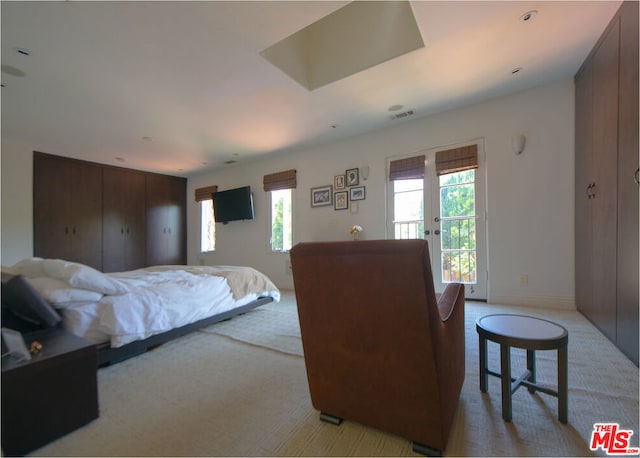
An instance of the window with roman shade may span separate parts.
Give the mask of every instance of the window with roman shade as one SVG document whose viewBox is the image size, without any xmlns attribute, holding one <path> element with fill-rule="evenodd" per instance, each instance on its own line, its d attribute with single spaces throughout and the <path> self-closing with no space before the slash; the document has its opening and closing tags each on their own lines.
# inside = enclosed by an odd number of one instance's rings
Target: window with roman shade
<svg viewBox="0 0 640 458">
<path fill-rule="evenodd" d="M 424 178 L 425 170 L 425 154 L 413 157 L 391 161 L 389 167 L 389 181 L 400 180 L 417 179 Z"/>
<path fill-rule="evenodd" d="M 201 234 L 200 232 L 201 252 L 203 253 L 210 252 L 215 250 L 215 219 L 213 209 L 213 205 L 212 194 L 218 190 L 217 185 L 212 185 L 195 189 L 195 201 L 200 204 Z"/>
<path fill-rule="evenodd" d="M 267 192 L 278 190 L 287 189 L 295 189 L 297 186 L 297 172 L 295 169 L 289 170 L 275 173 L 264 175 L 263 180 L 264 190 Z"/>
<path fill-rule="evenodd" d="M 195 189 L 195 201 L 200 202 L 212 199 L 212 194 L 217 191 L 218 188 L 216 184 L 211 186 L 209 186 Z"/>
<path fill-rule="evenodd" d="M 274 252 L 286 252 L 291 249 L 293 242 L 293 191 L 297 186 L 297 173 L 295 169 L 265 175 L 263 179 L 264 190 L 269 193 L 270 207 L 271 232 L 269 237 L 270 243 L 270 249 Z"/>
<path fill-rule="evenodd" d="M 436 172 L 438 176 L 453 173 L 474 169 L 478 167 L 478 149 L 477 144 L 467 146 L 439 151 L 436 152 Z"/>
</svg>

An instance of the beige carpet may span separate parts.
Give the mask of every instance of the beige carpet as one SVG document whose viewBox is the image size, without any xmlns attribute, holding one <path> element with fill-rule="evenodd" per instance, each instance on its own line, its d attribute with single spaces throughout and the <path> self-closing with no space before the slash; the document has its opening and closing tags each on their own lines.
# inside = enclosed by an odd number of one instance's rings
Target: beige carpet
<svg viewBox="0 0 640 458">
<path fill-rule="evenodd" d="M 310 404 L 293 294 L 285 292 L 281 304 L 271 304 L 169 343 L 153 351 L 98 372 L 100 417 L 88 425 L 34 452 L 32 456 L 413 456 L 410 441 L 347 421 L 338 427 L 320 421 Z M 634 431 L 632 445 L 638 447 L 638 369 L 577 312 L 505 307 L 469 302 L 466 307 L 467 351 L 466 377 L 446 456 L 589 456 L 588 441 L 595 422 L 614 422 Z M 525 389 L 518 390 L 513 397 L 513 423 L 506 423 L 501 419 L 499 379 L 489 377 L 489 393 L 482 395 L 478 388 L 476 317 L 495 312 L 522 313 L 546 318 L 564 325 L 569 332 L 569 425 L 563 425 L 557 421 L 557 399 L 543 394 L 530 395 Z M 539 382 L 556 385 L 556 352 L 537 352 Z M 524 367 L 524 351 L 512 350 L 514 373 Z M 489 343 L 489 359 L 493 369 L 498 369 L 498 346 Z"/>
</svg>

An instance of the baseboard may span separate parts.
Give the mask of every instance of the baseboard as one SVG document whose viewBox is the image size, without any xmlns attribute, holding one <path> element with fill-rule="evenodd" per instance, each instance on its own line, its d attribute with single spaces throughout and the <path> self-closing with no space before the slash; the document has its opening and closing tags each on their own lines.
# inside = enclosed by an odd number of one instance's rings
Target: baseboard
<svg viewBox="0 0 640 458">
<path fill-rule="evenodd" d="M 575 297 L 573 296 L 554 296 L 532 295 L 511 295 L 491 294 L 487 302 L 490 304 L 498 304 L 547 308 L 566 310 L 576 310 Z"/>
</svg>

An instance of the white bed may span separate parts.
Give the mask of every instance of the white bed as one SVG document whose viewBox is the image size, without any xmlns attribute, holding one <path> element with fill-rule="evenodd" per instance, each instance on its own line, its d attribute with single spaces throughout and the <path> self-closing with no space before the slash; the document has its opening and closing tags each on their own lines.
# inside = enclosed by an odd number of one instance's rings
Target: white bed
<svg viewBox="0 0 640 458">
<path fill-rule="evenodd" d="M 242 308 L 262 298 L 279 301 L 281 293 L 268 277 L 253 268 L 234 266 L 157 266 L 126 272 L 104 274 L 88 266 L 63 260 L 32 258 L 21 261 L 13 266 L 1 268 L 4 272 L 25 277 L 35 290 L 57 309 L 62 316 L 64 329 L 98 344 L 108 343 L 111 348 L 116 348 L 198 322 L 204 319 Z"/>
</svg>

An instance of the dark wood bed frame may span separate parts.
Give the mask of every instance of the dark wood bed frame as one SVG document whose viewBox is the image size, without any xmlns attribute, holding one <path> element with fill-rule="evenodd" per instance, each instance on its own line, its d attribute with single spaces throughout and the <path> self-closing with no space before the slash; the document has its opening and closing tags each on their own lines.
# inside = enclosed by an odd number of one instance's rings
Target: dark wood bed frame
<svg viewBox="0 0 640 458">
<path fill-rule="evenodd" d="M 141 354 L 174 339 L 182 336 L 207 326 L 230 319 L 238 315 L 241 315 L 255 308 L 273 301 L 272 297 L 260 297 L 254 301 L 242 306 L 165 332 L 151 336 L 143 340 L 135 341 L 120 347 L 112 348 L 106 343 L 98 345 L 97 350 L 97 364 L 99 368 L 111 365 Z"/>
</svg>

